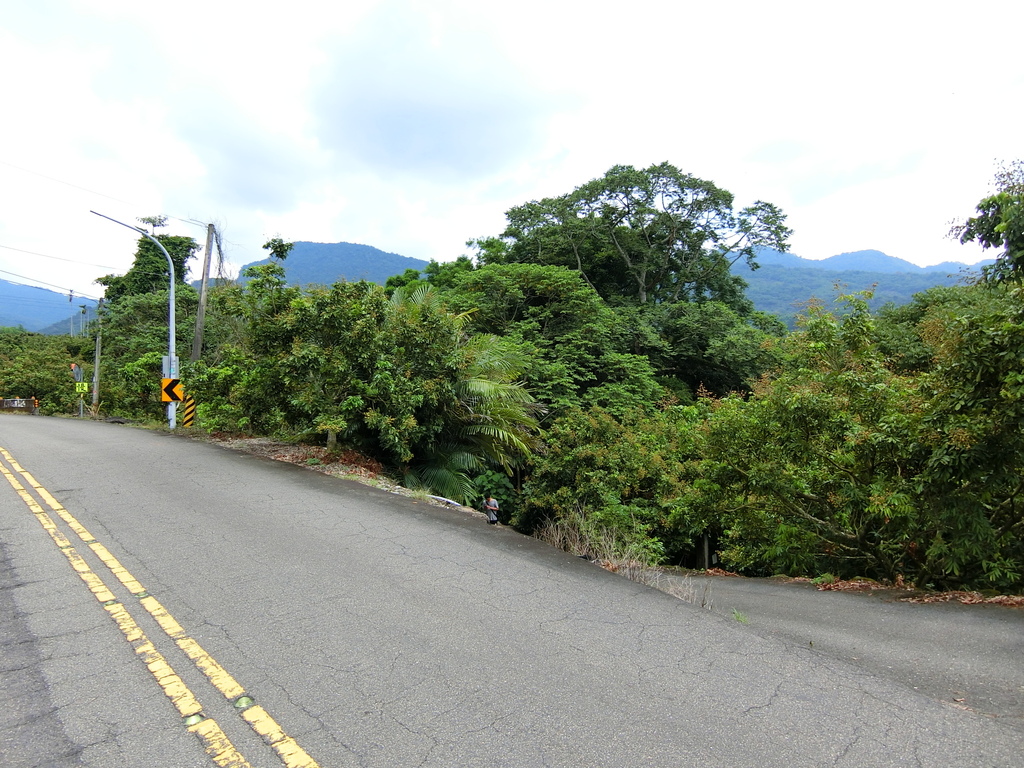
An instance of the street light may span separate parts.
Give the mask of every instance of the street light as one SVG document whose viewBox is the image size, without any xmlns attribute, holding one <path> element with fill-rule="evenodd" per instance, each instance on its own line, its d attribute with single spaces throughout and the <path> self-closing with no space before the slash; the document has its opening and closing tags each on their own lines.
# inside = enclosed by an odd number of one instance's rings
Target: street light
<svg viewBox="0 0 1024 768">
<path fill-rule="evenodd" d="M 89 211 L 94 214 L 130 229 L 146 237 L 156 245 L 166 258 L 169 266 L 170 282 L 168 317 L 169 332 L 168 339 L 168 352 L 167 361 L 164 372 L 167 378 L 178 378 L 178 361 L 175 355 L 175 272 L 173 262 L 169 254 L 159 240 L 141 228 L 130 225 L 94 211 Z M 176 428 L 176 419 L 177 401 L 170 401 L 167 406 L 167 416 L 170 429 Z"/>
</svg>

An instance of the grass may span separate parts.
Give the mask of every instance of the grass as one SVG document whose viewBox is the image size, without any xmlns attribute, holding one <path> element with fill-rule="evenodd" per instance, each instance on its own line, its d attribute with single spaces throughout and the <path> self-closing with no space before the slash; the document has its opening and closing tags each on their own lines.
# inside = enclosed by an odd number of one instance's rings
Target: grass
<svg viewBox="0 0 1024 768">
<path fill-rule="evenodd" d="M 711 610 L 710 582 L 706 582 L 700 587 L 687 575 L 681 577 L 667 575 L 652 564 L 650 554 L 642 548 L 615 535 L 613 531 L 604 530 L 596 532 L 590 530 L 578 521 L 570 520 L 549 523 L 535 534 L 538 539 L 569 553 L 596 563 L 606 570 L 667 593 L 681 600 Z"/>
<path fill-rule="evenodd" d="M 699 587 L 689 575 L 679 576 L 670 576 L 654 568 L 647 568 L 642 571 L 636 580 L 691 604 L 697 605 L 708 610 L 713 610 L 713 602 L 711 596 L 711 582 L 706 580 Z"/>
</svg>

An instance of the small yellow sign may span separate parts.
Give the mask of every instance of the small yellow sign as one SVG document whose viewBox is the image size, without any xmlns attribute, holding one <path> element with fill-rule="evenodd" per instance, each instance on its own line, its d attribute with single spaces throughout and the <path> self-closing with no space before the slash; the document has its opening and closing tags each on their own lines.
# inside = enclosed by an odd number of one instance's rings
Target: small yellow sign
<svg viewBox="0 0 1024 768">
<path fill-rule="evenodd" d="M 161 388 L 161 402 L 177 402 L 182 401 L 184 396 L 180 381 L 179 379 L 167 378 L 163 378 Z"/>
<path fill-rule="evenodd" d="M 85 393 L 89 392 L 89 382 L 75 382 L 75 393 Z"/>
</svg>

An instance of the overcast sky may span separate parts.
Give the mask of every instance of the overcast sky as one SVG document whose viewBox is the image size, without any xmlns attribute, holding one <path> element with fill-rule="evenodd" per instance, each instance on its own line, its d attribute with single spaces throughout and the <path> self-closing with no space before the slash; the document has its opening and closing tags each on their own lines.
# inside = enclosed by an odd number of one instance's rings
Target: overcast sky
<svg viewBox="0 0 1024 768">
<path fill-rule="evenodd" d="M 1017 41 L 1024 24 L 1024 4 L 1018 0 L 806 2 L 576 2 L 524 0 L 514 3 L 384 1 L 255 3 L 35 0 L 6 4 L 0 19 L 0 67 L 4 105 L 0 129 L 0 279 L 101 296 L 96 276 L 124 272 L 133 262 L 134 234 L 89 213 L 95 210 L 125 222 L 160 213 L 173 217 L 167 233 L 205 238 L 205 222 L 217 223 L 232 267 L 263 258 L 266 239 L 362 243 L 418 259 L 450 260 L 466 252 L 467 239 L 501 233 L 508 207 L 567 192 L 619 164 L 644 167 L 665 161 L 733 192 L 740 207 L 763 198 L 788 213 L 793 254 L 813 259 L 872 248 L 923 265 L 952 260 L 970 263 L 991 255 L 946 239 L 951 220 L 966 218 L 990 188 L 997 162 L 1023 158 L 1024 74 Z"/>
</svg>

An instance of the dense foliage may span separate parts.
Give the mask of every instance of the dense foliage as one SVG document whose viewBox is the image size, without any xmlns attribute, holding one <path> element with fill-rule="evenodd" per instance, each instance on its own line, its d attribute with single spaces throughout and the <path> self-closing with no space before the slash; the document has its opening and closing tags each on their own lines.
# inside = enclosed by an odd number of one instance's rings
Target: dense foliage
<svg viewBox="0 0 1024 768">
<path fill-rule="evenodd" d="M 621 166 L 568 194 L 512 208 L 502 235 L 473 241 L 477 255 L 392 276 L 384 287 L 366 281 L 302 287 L 287 284 L 282 263 L 292 244 L 271 240 L 269 263 L 248 269 L 245 283 L 217 288 L 209 304 L 204 356 L 181 370 L 204 429 L 242 431 L 357 450 L 382 462 L 405 484 L 472 504 L 490 490 L 501 498 L 504 519 L 526 533 L 556 529 L 649 562 L 700 565 L 705 544 L 725 567 L 753 574 L 864 576 L 936 587 L 1024 589 L 1024 290 L 1017 281 L 1019 192 L 1014 172 L 957 234 L 1005 250 L 987 281 L 925 290 L 907 304 L 873 309 L 870 291 L 803 308 L 792 332 L 776 317 L 753 311 L 728 263 L 754 257 L 756 245 L 784 246 L 785 216 L 767 202 L 734 212 L 730 193 L 664 164 L 643 171 Z M 159 361 L 166 348 L 167 282 L 143 239 L 133 271 L 110 279 L 103 326 L 102 411 L 137 418 L 159 418 Z M 72 412 L 76 401 L 67 365 L 91 354 L 92 340 L 37 336 L 7 328 L 0 332 L 0 389 L 11 395 L 39 397 L 46 413 Z M 177 294 L 178 345 L 188 347 L 198 296 L 182 283 Z M 182 276 L 191 246 L 177 244 Z"/>
<path fill-rule="evenodd" d="M 947 301 L 926 314 L 915 331 L 934 354 L 929 370 L 913 373 L 896 370 L 885 359 L 874 322 L 861 298 L 848 297 L 852 310 L 839 318 L 818 308 L 809 314 L 805 329 L 789 339 L 786 361 L 778 375 L 762 383 L 749 399 L 729 398 L 715 403 L 702 429 L 706 441 L 702 450 L 705 503 L 724 512 L 727 560 L 759 572 L 828 572 L 845 576 L 866 575 L 892 580 L 901 574 L 922 584 L 952 586 L 966 583 L 1006 587 L 1021 583 L 1023 517 L 1019 505 L 1019 443 L 1023 433 L 1017 412 L 1019 360 L 1010 362 L 1006 351 L 1017 345 L 1022 331 L 1019 294 L 980 288 L 962 293 L 954 308 Z"/>
<path fill-rule="evenodd" d="M 389 296 L 372 282 L 346 283 L 305 291 L 286 286 L 278 264 L 252 268 L 248 285 L 227 290 L 218 298 L 222 313 L 241 319 L 244 332 L 230 346 L 230 370 L 213 370 L 198 364 L 192 372 L 193 387 L 217 412 L 221 426 L 287 434 L 324 433 L 331 445 L 339 441 L 400 468 L 407 484 L 422 485 L 459 500 L 475 495 L 471 473 L 495 466 L 508 470 L 536 447 L 536 403 L 519 380 L 522 362 L 515 350 L 497 337 L 467 332 L 465 316 L 450 311 L 428 285 Z"/>
<path fill-rule="evenodd" d="M 72 363 L 81 365 L 85 381 L 91 381 L 93 341 L 85 337 L 49 336 L 27 332 L 18 328 L 0 327 L 0 398 L 34 398 L 39 400 L 41 413 L 52 414 L 77 412 L 80 395 L 76 393 L 70 367 Z"/>
</svg>

